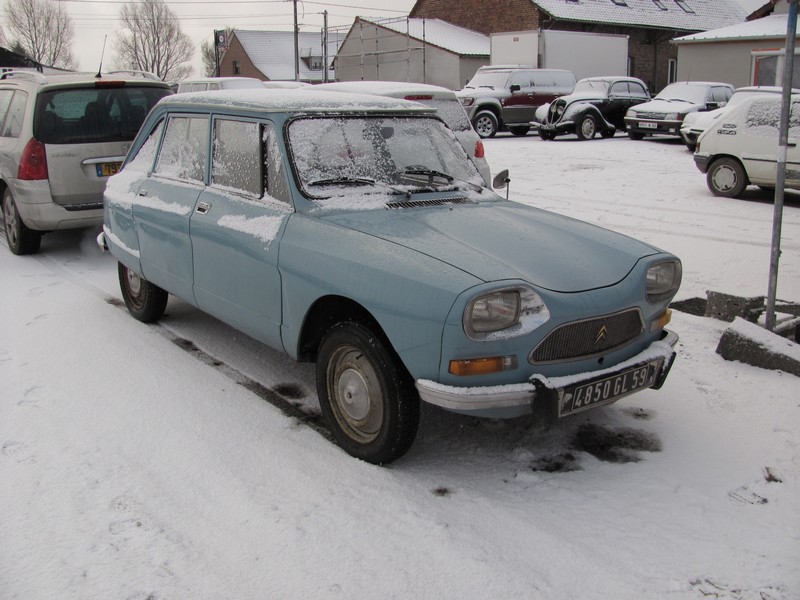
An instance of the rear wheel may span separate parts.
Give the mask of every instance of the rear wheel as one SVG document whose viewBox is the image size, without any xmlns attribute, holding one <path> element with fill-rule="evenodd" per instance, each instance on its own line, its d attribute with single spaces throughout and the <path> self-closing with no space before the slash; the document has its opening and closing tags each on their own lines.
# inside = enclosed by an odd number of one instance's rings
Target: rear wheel
<svg viewBox="0 0 800 600">
<path fill-rule="evenodd" d="M 8 246 L 12 253 L 16 255 L 26 255 L 38 252 L 41 244 L 42 232 L 31 230 L 24 224 L 20 216 L 10 189 L 6 189 L 3 195 L 2 202 L 2 212 L 5 232 Z"/>
<path fill-rule="evenodd" d="M 601 137 L 605 139 L 608 139 L 614 137 L 616 133 L 616 129 L 614 128 L 610 128 L 612 129 L 608 129 L 601 131 Z"/>
<path fill-rule="evenodd" d="M 496 116 L 491 111 L 485 110 L 478 113 L 473 120 L 473 126 L 475 130 L 481 138 L 493 137 L 497 133 L 498 127 L 498 121 Z"/>
<path fill-rule="evenodd" d="M 644 138 L 644 134 L 638 132 L 632 131 L 628 131 L 628 136 L 631 140 L 638 141 L 643 139 Z"/>
<path fill-rule="evenodd" d="M 332 327 L 325 335 L 319 347 L 316 366 L 316 383 L 322 413 L 338 444 L 351 455 L 374 464 L 386 464 L 406 454 L 415 438 L 419 420 L 419 399 L 410 376 L 392 350 L 369 328 L 357 322 L 343 322 Z"/>
<path fill-rule="evenodd" d="M 526 136 L 530 129 L 530 126 L 512 126 L 507 128 L 511 134 L 515 136 Z"/>
<path fill-rule="evenodd" d="M 742 165 L 738 160 L 728 157 L 723 157 L 713 162 L 710 167 L 707 173 L 707 184 L 711 192 L 716 196 L 731 198 L 737 198 L 743 193 L 748 183 L 747 176 Z"/>
<path fill-rule="evenodd" d="M 594 138 L 597 132 L 597 120 L 591 115 L 584 115 L 578 122 L 576 125 L 576 134 L 579 140 L 590 140 Z"/>
<path fill-rule="evenodd" d="M 133 317 L 143 322 L 148 323 L 154 322 L 161 318 L 165 312 L 168 300 L 168 293 L 159 287 L 149 282 L 119 262 L 118 267 L 118 274 L 122 296 L 128 310 Z"/>
</svg>

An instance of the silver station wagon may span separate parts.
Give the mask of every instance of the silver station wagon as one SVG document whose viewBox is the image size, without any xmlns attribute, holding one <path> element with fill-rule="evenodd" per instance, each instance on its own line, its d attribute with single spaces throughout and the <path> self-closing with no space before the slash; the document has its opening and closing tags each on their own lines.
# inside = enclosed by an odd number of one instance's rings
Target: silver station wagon
<svg viewBox="0 0 800 600">
<path fill-rule="evenodd" d="M 337 442 L 351 455 L 373 463 L 387 463 L 406 453 L 416 436 L 422 400 L 459 413 L 503 419 L 534 413 L 558 418 L 615 401 L 636 391 L 662 386 L 674 358 L 676 335 L 664 329 L 670 318 L 668 306 L 680 283 L 681 263 L 674 255 L 602 228 L 506 200 L 488 188 L 454 135 L 430 108 L 403 100 L 335 92 L 240 90 L 176 95 L 162 100 L 147 117 L 120 172 L 109 180 L 105 196 L 105 227 L 99 240 L 118 261 L 122 296 L 133 317 L 149 323 L 162 317 L 170 293 L 299 361 L 316 361 L 317 392 L 322 413 Z M 495 179 L 496 186 L 506 181 L 506 171 Z"/>
</svg>

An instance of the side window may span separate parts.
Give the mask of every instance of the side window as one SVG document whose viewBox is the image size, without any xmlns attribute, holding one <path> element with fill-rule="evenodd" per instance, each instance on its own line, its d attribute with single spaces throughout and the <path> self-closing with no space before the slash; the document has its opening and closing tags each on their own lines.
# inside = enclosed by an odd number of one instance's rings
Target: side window
<svg viewBox="0 0 800 600">
<path fill-rule="evenodd" d="M 609 96 L 618 97 L 628 97 L 629 95 L 628 83 L 623 81 L 624 82 L 617 82 L 612 85 L 609 91 Z"/>
<path fill-rule="evenodd" d="M 644 87 L 640 84 L 635 82 L 629 82 L 629 87 L 631 96 L 636 97 L 643 98 L 647 98 L 648 96 L 647 92 Z"/>
<path fill-rule="evenodd" d="M 12 98 L 14 94 L 14 90 L 0 90 L 0 130 L 2 129 L 3 123 L 9 106 Z"/>
<path fill-rule="evenodd" d="M 165 135 L 157 161 L 155 169 L 155 173 L 162 176 L 187 181 L 204 183 L 205 179 L 208 151 L 208 139 L 209 119 L 204 117 L 174 116 L 169 118 Z"/>
<path fill-rule="evenodd" d="M 253 122 L 239 121 L 219 118 L 215 120 L 213 146 L 211 184 L 217 186 L 231 189 L 259 199 L 263 194 L 262 185 L 263 179 L 261 153 L 261 142 L 259 134 L 260 124 Z"/>
<path fill-rule="evenodd" d="M 140 147 L 136 154 L 128 163 L 125 168 L 128 169 L 139 170 L 145 172 L 149 171 L 153 164 L 163 128 L 164 120 L 160 120 L 148 136 L 146 141 Z"/>
<path fill-rule="evenodd" d="M 756 135 L 777 135 L 778 126 L 780 117 L 780 101 L 761 100 L 753 102 L 748 109 L 745 125 L 749 133 Z"/>
<path fill-rule="evenodd" d="M 283 156 L 277 141 L 277 135 L 275 131 L 275 127 L 270 123 L 263 126 L 263 139 L 265 151 L 264 162 L 267 174 L 267 191 L 268 195 L 277 200 L 289 204 L 291 203 L 291 199 L 288 185 L 287 174 L 282 157 Z"/>
<path fill-rule="evenodd" d="M 220 86 L 219 83 L 210 83 L 208 89 L 211 90 L 220 90 Z"/>
<path fill-rule="evenodd" d="M 712 89 L 712 100 L 713 102 L 722 104 L 727 102 L 730 96 L 729 89 L 720 87 L 716 87 Z"/>
<path fill-rule="evenodd" d="M 514 72 L 508 85 L 518 85 L 522 89 L 529 88 L 531 85 L 531 79 L 529 74 L 524 72 Z"/>
<path fill-rule="evenodd" d="M 24 118 L 28 95 L 25 91 L 16 91 L 9 105 L 0 133 L 0 137 L 9 137 L 16 138 L 20 136 L 22 131 L 22 123 Z"/>
<path fill-rule="evenodd" d="M 789 121 L 789 126 L 788 135 L 790 138 L 797 139 L 800 135 L 800 102 L 792 102 L 791 107 Z"/>
<path fill-rule="evenodd" d="M 195 92 L 196 91 L 206 91 L 208 87 L 206 83 L 193 83 L 191 89 L 191 91 Z"/>
</svg>

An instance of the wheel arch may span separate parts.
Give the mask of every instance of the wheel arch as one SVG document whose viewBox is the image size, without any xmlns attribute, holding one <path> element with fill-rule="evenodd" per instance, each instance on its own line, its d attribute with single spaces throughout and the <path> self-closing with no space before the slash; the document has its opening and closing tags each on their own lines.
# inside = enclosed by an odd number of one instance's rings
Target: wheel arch
<svg viewBox="0 0 800 600">
<path fill-rule="evenodd" d="M 498 124 L 498 129 L 501 129 L 505 127 L 502 117 L 502 111 L 499 102 L 484 102 L 476 106 L 473 116 L 473 120 L 482 112 L 491 112 L 497 120 Z"/>
</svg>

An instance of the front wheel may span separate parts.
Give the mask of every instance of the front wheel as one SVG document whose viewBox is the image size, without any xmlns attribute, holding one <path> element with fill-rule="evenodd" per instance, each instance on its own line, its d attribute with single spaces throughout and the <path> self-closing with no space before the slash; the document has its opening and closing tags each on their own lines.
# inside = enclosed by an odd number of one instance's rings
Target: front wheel
<svg viewBox="0 0 800 600">
<path fill-rule="evenodd" d="M 744 191 L 748 183 L 747 176 L 742 165 L 738 160 L 727 157 L 723 157 L 713 162 L 707 173 L 707 184 L 711 192 L 716 196 L 731 198 L 738 198 Z"/>
<path fill-rule="evenodd" d="M 133 317 L 142 322 L 149 323 L 157 321 L 165 312 L 168 300 L 168 293 L 164 290 L 146 280 L 119 262 L 118 267 L 118 274 L 122 296 L 128 310 Z"/>
<path fill-rule="evenodd" d="M 475 130 L 481 138 L 488 138 L 496 135 L 498 128 L 498 119 L 491 111 L 485 110 L 478 113 L 473 120 L 473 126 Z"/>
<path fill-rule="evenodd" d="M 2 202 L 2 212 L 5 232 L 8 246 L 12 253 L 16 255 L 25 255 L 37 253 L 41 244 L 42 232 L 31 230 L 24 224 L 20 216 L 10 189 L 6 189 L 3 195 Z"/>
<path fill-rule="evenodd" d="M 419 399 L 410 376 L 393 352 L 381 339 L 368 328 L 356 322 L 343 322 L 332 327 L 324 336 L 319 348 L 316 366 L 316 385 L 322 413 L 338 444 L 352 456 L 374 464 L 386 464 L 404 455 L 410 447 L 416 435 L 419 419 Z"/>
<path fill-rule="evenodd" d="M 632 131 L 628 131 L 628 135 L 629 139 L 636 141 L 640 141 L 644 138 L 644 134 L 638 132 Z"/>
<path fill-rule="evenodd" d="M 609 139 L 614 137 L 616 133 L 616 129 L 614 128 L 609 128 L 611 129 L 606 129 L 602 131 L 601 132 L 601 137 L 604 139 Z"/>
<path fill-rule="evenodd" d="M 539 135 L 541 139 L 547 141 L 554 140 L 556 136 L 555 132 L 551 131 L 547 131 L 540 129 L 539 130 Z"/>
<path fill-rule="evenodd" d="M 594 138 L 597 132 L 597 120 L 591 115 L 584 115 L 578 122 L 576 126 L 576 134 L 579 140 L 590 140 Z"/>
</svg>

